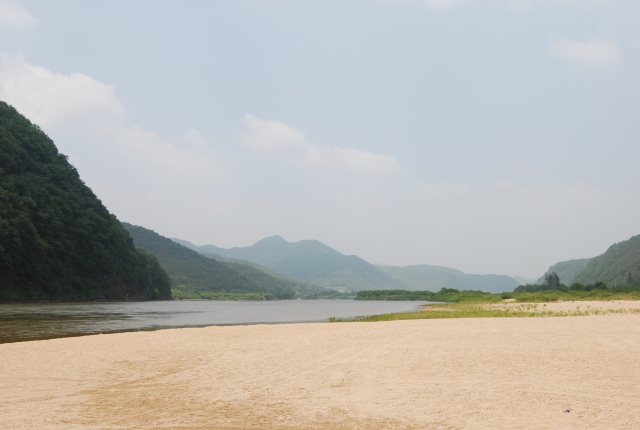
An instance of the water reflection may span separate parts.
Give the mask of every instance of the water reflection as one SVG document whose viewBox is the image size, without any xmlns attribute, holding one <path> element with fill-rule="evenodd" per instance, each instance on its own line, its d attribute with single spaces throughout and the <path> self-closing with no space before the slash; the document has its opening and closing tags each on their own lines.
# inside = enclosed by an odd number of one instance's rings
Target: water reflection
<svg viewBox="0 0 640 430">
<path fill-rule="evenodd" d="M 57 338 L 102 333 L 148 330 L 167 328 L 243 324 L 309 322 L 327 321 L 330 317 L 347 318 L 358 316 L 414 311 L 426 302 L 328 300 L 292 300 L 271 302 L 179 302 L 175 301 L 153 302 L 104 303 L 6 304 L 0 305 L 0 343 Z"/>
</svg>

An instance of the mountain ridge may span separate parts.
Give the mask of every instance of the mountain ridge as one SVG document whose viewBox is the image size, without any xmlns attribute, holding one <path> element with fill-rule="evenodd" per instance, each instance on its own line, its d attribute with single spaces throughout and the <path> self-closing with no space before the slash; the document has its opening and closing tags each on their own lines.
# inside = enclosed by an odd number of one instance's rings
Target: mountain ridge
<svg viewBox="0 0 640 430">
<path fill-rule="evenodd" d="M 293 278 L 326 286 L 345 286 L 353 290 L 378 289 L 438 290 L 442 288 L 470 289 L 496 292 L 511 291 L 520 284 L 511 277 L 504 275 L 479 275 L 467 274 L 457 269 L 427 265 L 404 266 L 372 265 L 356 255 L 345 255 L 317 240 L 302 240 L 292 244 L 277 234 L 262 239 L 248 247 L 221 248 L 214 245 L 206 245 L 198 246 L 184 240 L 173 238 L 171 239 L 201 253 L 211 252 L 227 258 L 241 259 L 265 266 Z"/>
<path fill-rule="evenodd" d="M 213 252 L 227 258 L 246 260 L 262 265 L 295 279 L 328 287 L 343 286 L 353 290 L 386 288 L 390 287 L 401 288 L 402 283 L 391 277 L 377 267 L 354 255 L 345 255 L 317 240 L 304 240 L 292 243 L 277 235 L 267 237 L 248 247 L 238 247 L 226 249 L 210 245 L 197 246 L 187 241 L 173 239 L 198 252 Z"/>
<path fill-rule="evenodd" d="M 456 269 L 440 266 L 428 265 L 425 264 L 421 265 L 399 266 L 380 266 L 381 269 L 402 282 L 408 291 L 419 291 L 423 290 L 438 291 L 443 288 L 454 288 L 460 290 L 478 290 L 493 293 L 501 293 L 507 291 L 511 291 L 518 286 L 518 282 L 513 278 L 506 275 L 500 275 L 490 274 L 484 275 L 468 274 Z"/>
<path fill-rule="evenodd" d="M 294 283 L 286 280 L 278 279 L 265 273 L 261 270 L 234 262 L 221 262 L 201 254 L 171 239 L 164 237 L 153 231 L 139 226 L 123 223 L 136 244 L 155 256 L 172 279 L 176 287 L 191 291 L 254 293 L 269 294 L 278 299 L 291 299 L 295 297 Z"/>
</svg>

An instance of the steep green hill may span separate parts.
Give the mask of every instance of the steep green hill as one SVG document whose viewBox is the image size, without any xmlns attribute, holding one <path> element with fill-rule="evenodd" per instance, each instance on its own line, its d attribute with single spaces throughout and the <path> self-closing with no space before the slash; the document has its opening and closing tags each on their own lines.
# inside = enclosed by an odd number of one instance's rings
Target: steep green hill
<svg viewBox="0 0 640 430">
<path fill-rule="evenodd" d="M 270 268 L 292 278 L 324 286 L 344 286 L 350 289 L 355 290 L 389 288 L 403 288 L 402 283 L 388 275 L 377 267 L 356 256 L 347 256 L 315 240 L 305 240 L 295 243 L 288 242 L 279 236 L 272 236 L 264 239 L 249 247 L 225 249 L 216 247 L 212 245 L 197 246 L 185 241 L 179 242 L 198 252 L 214 252 L 227 258 L 247 260 Z"/>
<path fill-rule="evenodd" d="M 589 285 L 593 284 L 597 281 L 604 281 L 611 287 L 629 285 L 640 286 L 640 235 L 636 235 L 625 241 L 613 245 L 603 254 L 590 260 L 584 269 L 578 272 L 575 276 L 574 281 L 585 285 Z"/>
<path fill-rule="evenodd" d="M 138 247 L 142 248 L 156 257 L 163 268 L 170 276 L 175 286 L 185 290 L 236 293 L 263 293 L 268 294 L 277 299 L 290 299 L 295 297 L 295 287 L 297 283 L 276 278 L 250 266 L 229 262 L 223 263 L 204 256 L 150 230 L 129 224 L 122 223 L 129 233 Z"/>
<path fill-rule="evenodd" d="M 570 260 L 557 263 L 550 267 L 545 274 L 538 279 L 535 283 L 539 285 L 543 284 L 545 280 L 545 276 L 554 272 L 560 277 L 560 283 L 570 286 L 573 282 L 576 274 L 586 267 L 590 260 L 589 258 L 584 258 L 582 259 Z"/>
<path fill-rule="evenodd" d="M 477 290 L 494 293 L 501 293 L 505 291 L 511 291 L 518 286 L 518 282 L 514 279 L 505 275 L 479 275 L 467 274 L 455 269 L 437 266 L 423 265 L 415 265 L 406 267 L 384 266 L 380 267 L 384 272 L 397 279 L 404 284 L 407 290 L 420 291 L 425 290 L 434 291 L 438 291 L 444 288 L 463 290 Z"/>
<path fill-rule="evenodd" d="M 136 250 L 130 237 L 117 220 L 82 181 L 75 168 L 68 163 L 67 157 L 59 153 L 55 145 L 40 129 L 4 102 L 0 102 L 0 301 L 142 300 L 171 298 L 170 282 L 153 256 Z"/>
</svg>

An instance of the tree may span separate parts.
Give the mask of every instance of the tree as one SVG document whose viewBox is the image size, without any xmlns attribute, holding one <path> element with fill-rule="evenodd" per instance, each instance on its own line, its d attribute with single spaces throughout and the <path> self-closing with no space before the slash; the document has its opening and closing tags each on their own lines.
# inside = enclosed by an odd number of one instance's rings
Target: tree
<svg viewBox="0 0 640 430">
<path fill-rule="evenodd" d="M 605 282 L 601 281 L 597 281 L 593 286 L 593 289 L 607 290 L 608 288 L 607 284 Z"/>
<path fill-rule="evenodd" d="M 545 278 L 544 285 L 548 287 L 548 289 L 554 290 L 558 290 L 560 285 L 559 275 L 555 272 L 545 274 Z"/>
</svg>

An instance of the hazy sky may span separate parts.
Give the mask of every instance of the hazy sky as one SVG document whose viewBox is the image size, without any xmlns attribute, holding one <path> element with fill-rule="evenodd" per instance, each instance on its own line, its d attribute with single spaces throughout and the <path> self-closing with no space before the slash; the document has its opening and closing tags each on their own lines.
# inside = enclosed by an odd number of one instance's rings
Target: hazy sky
<svg viewBox="0 0 640 430">
<path fill-rule="evenodd" d="M 165 236 L 226 247 L 245 246 L 277 233 L 290 241 L 317 239 L 345 254 L 357 254 L 370 262 L 398 265 L 429 264 L 454 267 L 469 273 L 493 273 L 537 277 L 557 261 L 599 255 L 610 245 L 640 233 L 640 2 L 636 0 L 483 0 L 57 1 L 0 2 L 0 97 L 44 129 L 110 211 L 124 221 L 150 228 Z"/>
</svg>

